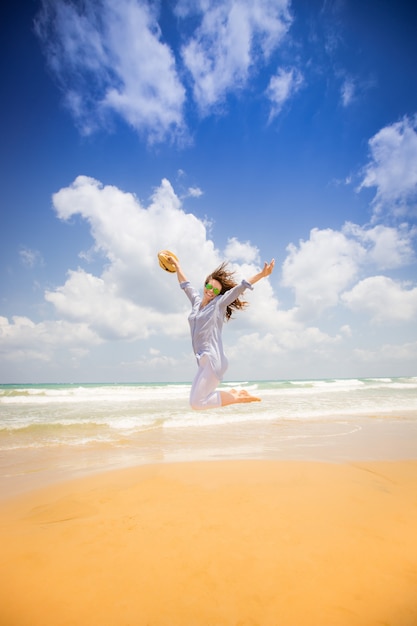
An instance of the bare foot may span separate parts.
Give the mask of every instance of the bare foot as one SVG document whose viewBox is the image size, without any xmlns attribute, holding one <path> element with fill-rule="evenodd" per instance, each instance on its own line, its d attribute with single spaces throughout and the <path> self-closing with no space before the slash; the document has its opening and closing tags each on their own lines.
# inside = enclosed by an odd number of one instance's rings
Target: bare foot
<svg viewBox="0 0 417 626">
<path fill-rule="evenodd" d="M 260 401 L 262 400 L 258 397 L 251 395 L 248 391 L 244 390 L 238 390 L 232 389 L 230 393 L 234 396 L 236 404 L 237 403 L 241 403 L 250 402 Z"/>
<path fill-rule="evenodd" d="M 232 389 L 227 391 L 220 391 L 221 399 L 221 405 L 225 406 L 238 403 L 245 403 L 261 401 L 261 399 L 255 396 L 251 395 L 245 390 L 240 390 Z"/>
</svg>

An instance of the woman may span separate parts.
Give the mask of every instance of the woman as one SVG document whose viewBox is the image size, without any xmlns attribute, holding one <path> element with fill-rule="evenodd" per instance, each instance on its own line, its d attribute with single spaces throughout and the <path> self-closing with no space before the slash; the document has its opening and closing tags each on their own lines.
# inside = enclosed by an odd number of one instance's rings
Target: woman
<svg viewBox="0 0 417 626">
<path fill-rule="evenodd" d="M 227 269 L 225 262 L 206 278 L 203 296 L 190 285 L 177 259 L 171 256 L 167 258 L 175 267 L 179 283 L 191 302 L 192 310 L 189 319 L 193 349 L 198 363 L 198 371 L 192 385 L 190 396 L 190 403 L 193 409 L 203 409 L 216 408 L 236 403 L 259 401 L 260 399 L 251 395 L 247 391 L 227 390 L 216 390 L 227 368 L 228 363 L 223 350 L 222 335 L 223 323 L 231 318 L 233 311 L 242 309 L 248 304 L 240 297 L 247 288 L 252 289 L 253 284 L 272 273 L 274 266 L 274 260 L 269 263 L 265 263 L 261 271 L 248 280 L 243 280 L 239 285 L 235 282 L 233 273 Z"/>
</svg>

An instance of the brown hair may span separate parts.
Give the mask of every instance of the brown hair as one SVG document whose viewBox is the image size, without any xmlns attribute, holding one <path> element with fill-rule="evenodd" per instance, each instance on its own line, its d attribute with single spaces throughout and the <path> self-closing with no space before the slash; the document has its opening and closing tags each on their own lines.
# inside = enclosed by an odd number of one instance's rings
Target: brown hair
<svg viewBox="0 0 417 626">
<path fill-rule="evenodd" d="M 235 273 L 227 269 L 227 262 L 223 262 L 219 267 L 214 270 L 206 279 L 206 283 L 213 279 L 217 280 L 222 286 L 222 294 L 239 284 L 234 279 Z M 245 308 L 248 304 L 248 302 L 237 297 L 231 304 L 227 306 L 225 313 L 225 321 L 229 321 L 232 316 L 233 310 L 240 310 Z"/>
</svg>

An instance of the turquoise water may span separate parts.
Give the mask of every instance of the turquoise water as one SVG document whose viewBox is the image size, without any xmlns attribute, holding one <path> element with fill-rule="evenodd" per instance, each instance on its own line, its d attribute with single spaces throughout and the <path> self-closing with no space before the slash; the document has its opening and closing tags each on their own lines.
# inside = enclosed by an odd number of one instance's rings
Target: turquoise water
<svg viewBox="0 0 417 626">
<path fill-rule="evenodd" d="M 49 384 L 0 386 L 0 499 L 55 482 L 96 472 L 150 463 L 247 459 L 352 462 L 364 460 L 417 459 L 417 377 L 402 378 L 253 381 L 225 383 L 224 387 L 243 387 L 262 398 L 261 402 L 236 405 L 209 411 L 192 411 L 188 403 L 190 384 Z"/>
<path fill-rule="evenodd" d="M 313 421 L 351 420 L 355 417 L 372 418 L 378 417 L 395 420 L 407 413 L 413 419 L 412 413 L 417 411 L 417 377 L 400 378 L 252 381 L 225 383 L 224 387 L 243 387 L 262 398 L 262 403 L 236 405 L 222 409 L 200 412 L 192 411 L 188 404 L 189 384 L 182 383 L 124 384 L 62 384 L 0 385 L 0 450 L 11 450 L 60 446 L 84 446 L 97 444 L 121 446 L 140 439 L 142 433 L 163 429 L 164 433 L 180 430 L 249 423 L 262 425 L 294 422 L 307 424 Z"/>
</svg>

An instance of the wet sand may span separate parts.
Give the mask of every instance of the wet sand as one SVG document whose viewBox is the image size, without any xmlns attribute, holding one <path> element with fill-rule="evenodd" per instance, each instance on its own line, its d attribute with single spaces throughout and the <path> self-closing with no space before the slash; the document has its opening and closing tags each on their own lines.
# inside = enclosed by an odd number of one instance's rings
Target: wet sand
<svg viewBox="0 0 417 626">
<path fill-rule="evenodd" d="M 143 465 L 189 461 L 237 460 L 316 461 L 337 462 L 417 459 L 417 414 L 413 412 L 405 415 L 398 414 L 389 418 L 379 416 L 363 418 L 356 416 L 331 420 L 316 419 L 305 422 L 286 420 L 263 422 L 247 422 L 183 428 L 156 428 L 141 432 L 116 446 L 97 442 L 92 445 L 82 446 L 59 445 L 47 447 L 3 450 L 0 456 L 0 501 L 37 488 L 94 473 Z"/>
</svg>

